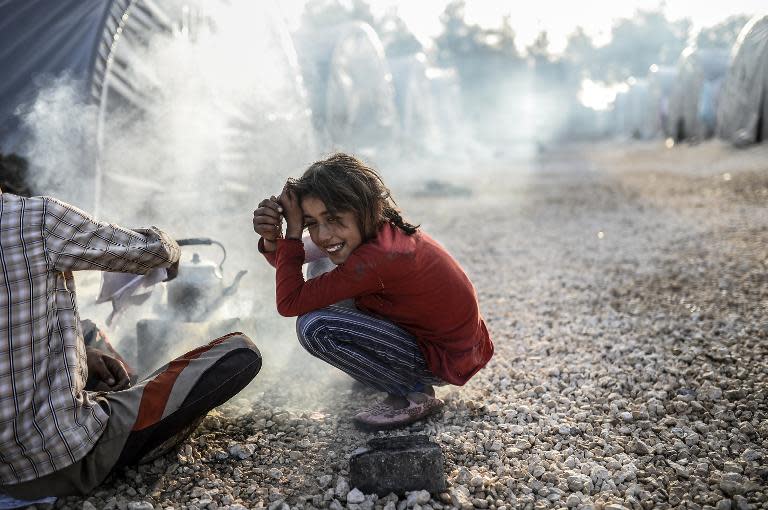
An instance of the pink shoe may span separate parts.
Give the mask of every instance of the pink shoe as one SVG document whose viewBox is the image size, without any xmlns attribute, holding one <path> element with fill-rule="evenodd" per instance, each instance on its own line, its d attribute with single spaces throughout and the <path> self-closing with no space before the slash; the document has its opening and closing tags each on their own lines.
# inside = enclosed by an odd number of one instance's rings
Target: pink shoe
<svg viewBox="0 0 768 510">
<path fill-rule="evenodd" d="M 391 404 L 387 402 L 388 398 L 387 400 L 378 403 L 356 414 L 353 418 L 353 420 L 359 423 L 362 423 L 370 419 L 371 416 L 378 416 L 394 410 L 394 408 Z"/>
<path fill-rule="evenodd" d="M 402 427 L 423 419 L 437 411 L 444 406 L 444 402 L 437 398 L 424 393 L 417 392 L 413 392 L 406 395 L 408 406 L 400 409 L 396 409 L 385 404 L 378 404 L 382 407 L 374 407 L 355 416 L 355 422 L 360 426 L 367 429 L 381 430 Z"/>
</svg>

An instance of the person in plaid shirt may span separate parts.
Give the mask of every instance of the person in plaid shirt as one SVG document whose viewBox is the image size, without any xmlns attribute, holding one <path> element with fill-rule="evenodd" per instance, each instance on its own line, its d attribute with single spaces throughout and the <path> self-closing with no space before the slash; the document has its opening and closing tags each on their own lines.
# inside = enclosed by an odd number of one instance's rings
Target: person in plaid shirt
<svg viewBox="0 0 768 510">
<path fill-rule="evenodd" d="M 181 253 L 175 241 L 156 227 L 132 230 L 97 221 L 79 209 L 50 197 L 23 197 L 0 190 L 0 491 L 21 499 L 89 493 L 116 468 L 154 459 L 174 447 L 191 433 L 209 410 L 231 398 L 251 381 L 261 368 L 261 357 L 254 343 L 242 333 L 231 333 L 175 359 L 132 387 L 125 367 L 117 357 L 85 346 L 76 301 L 74 270 L 95 270 L 144 274 L 156 268 L 168 268 L 172 277 Z M 85 389 L 90 376 L 100 391 Z M 6 173 L 0 156 L 0 176 Z"/>
</svg>

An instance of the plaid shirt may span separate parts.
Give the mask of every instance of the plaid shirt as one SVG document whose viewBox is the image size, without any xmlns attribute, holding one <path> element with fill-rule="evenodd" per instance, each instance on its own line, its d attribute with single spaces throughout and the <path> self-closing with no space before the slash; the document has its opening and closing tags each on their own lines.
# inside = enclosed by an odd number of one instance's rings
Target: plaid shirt
<svg viewBox="0 0 768 510">
<path fill-rule="evenodd" d="M 166 267 L 179 259 L 179 246 L 157 228 L 132 231 L 113 225 L 96 221 L 80 210 L 49 197 L 23 198 L 0 191 L 0 485 L 8 485 L 34 479 L 74 464 L 91 450 L 104 430 L 108 415 L 93 396 L 84 391 L 87 374 L 85 350 L 76 303 L 75 288 L 72 271 L 89 269 L 143 274 L 156 267 Z"/>
</svg>

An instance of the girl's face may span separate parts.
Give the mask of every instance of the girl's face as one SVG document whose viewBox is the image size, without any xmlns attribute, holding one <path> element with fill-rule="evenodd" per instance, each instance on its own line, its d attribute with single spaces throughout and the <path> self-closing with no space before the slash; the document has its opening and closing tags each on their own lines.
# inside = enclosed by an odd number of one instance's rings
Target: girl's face
<svg viewBox="0 0 768 510">
<path fill-rule="evenodd" d="M 313 242 L 326 253 L 332 262 L 337 265 L 343 263 L 356 248 L 362 244 L 362 235 L 358 226 L 356 214 L 350 211 L 330 213 L 327 209 L 323 201 L 315 197 L 307 196 L 300 202 L 303 213 L 304 224 L 308 231 Z"/>
</svg>

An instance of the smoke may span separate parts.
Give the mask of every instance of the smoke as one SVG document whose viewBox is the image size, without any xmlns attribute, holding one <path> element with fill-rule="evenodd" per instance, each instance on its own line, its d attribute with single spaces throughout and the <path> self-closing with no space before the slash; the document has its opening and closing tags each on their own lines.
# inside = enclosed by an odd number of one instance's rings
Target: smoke
<svg viewBox="0 0 768 510">
<path fill-rule="evenodd" d="M 40 90 L 34 102 L 20 109 L 22 123 L 30 138 L 25 151 L 30 160 L 30 184 L 35 193 L 55 196 L 84 209 L 92 209 L 93 203 L 95 148 L 93 142 L 98 111 L 96 106 L 85 102 L 82 93 L 85 84 L 66 74 L 54 79 L 48 78 L 40 83 Z"/>
<path fill-rule="evenodd" d="M 83 100 L 83 85 L 65 77 L 45 85 L 24 114 L 24 123 L 34 136 L 29 151 L 37 189 L 96 213 L 99 219 L 131 227 L 157 225 L 175 237 L 210 237 L 224 244 L 228 254 L 221 281 L 213 281 L 213 298 L 230 284 L 236 271 L 248 270 L 238 290 L 206 324 L 188 323 L 171 311 L 161 287 L 148 302 L 117 319 L 107 332 L 116 346 L 136 361 L 150 350 L 156 358 L 145 363 L 147 369 L 233 328 L 251 335 L 264 354 L 265 366 L 256 384 L 279 389 L 280 381 L 301 383 L 309 373 L 316 388 L 345 382 L 334 369 L 308 356 L 295 341 L 294 320 L 277 317 L 274 301 L 274 272 L 258 253 L 250 218 L 260 199 L 278 193 L 287 177 L 300 175 L 305 167 L 332 149 L 316 142 L 297 59 L 279 15 L 264 2 L 213 0 L 166 4 L 173 23 L 172 29 L 148 33 L 132 28 L 130 19 L 117 43 L 100 107 Z M 426 105 L 424 113 L 414 112 L 409 121 L 426 134 L 422 144 L 412 133 L 401 131 L 396 143 L 368 153 L 366 159 L 378 168 L 397 196 L 416 190 L 427 177 L 471 182 L 479 171 L 478 160 L 484 160 L 493 149 L 470 132 L 457 105 L 461 102 L 456 73 L 432 73 L 431 86 L 412 87 L 415 95 L 407 101 L 413 111 Z M 100 281 L 97 272 L 78 277 L 80 314 L 104 326 L 110 305 L 93 305 Z M 218 263 L 222 254 L 213 246 L 184 247 L 180 277 L 195 252 L 204 260 Z M 138 337 L 137 324 L 144 319 L 176 324 L 171 328 L 157 327 L 153 345 Z M 350 150 L 343 140 L 334 142 L 334 150 Z"/>
<path fill-rule="evenodd" d="M 101 108 L 85 100 L 85 85 L 65 76 L 42 84 L 35 101 L 22 112 L 23 123 L 32 135 L 27 153 L 32 164 L 33 187 L 40 193 L 53 195 L 88 211 L 97 210 L 97 218 L 129 227 L 156 225 L 177 238 L 209 237 L 221 242 L 228 251 L 222 279 L 208 279 L 213 291 L 206 299 L 215 300 L 240 269 L 248 271 L 239 288 L 207 323 L 187 323 L 171 311 L 161 284 L 150 301 L 118 318 L 107 328 L 105 321 L 111 306 L 93 304 L 101 278 L 95 272 L 78 275 L 80 316 L 93 319 L 106 331 L 114 345 L 147 369 L 228 331 L 241 330 L 253 337 L 265 356 L 266 364 L 287 363 L 290 358 L 309 358 L 297 343 L 292 320 L 277 317 L 274 304 L 274 271 L 258 253 L 251 223 L 252 212 L 262 198 L 279 192 L 288 175 L 296 175 L 318 156 L 296 58 L 277 13 L 261 2 L 219 0 L 167 7 L 174 21 L 173 30 L 150 33 L 133 31 L 130 18 L 117 44 Z M 195 246 L 182 249 L 182 271 L 196 252 L 202 260 L 218 264 L 223 254 L 214 246 Z M 156 326 L 155 345 L 138 340 L 137 326 L 142 320 L 145 330 Z M 264 368 L 265 373 L 282 368 L 277 365 Z M 147 360 L 147 350 L 156 358 Z"/>
<path fill-rule="evenodd" d="M 117 47 L 116 58 L 131 62 L 133 71 L 129 79 L 141 93 L 140 105 L 123 106 L 117 99 L 108 106 L 101 163 L 103 170 L 103 195 L 100 202 L 111 205 L 103 213 L 134 215 L 137 209 L 171 220 L 183 235 L 199 236 L 205 232 L 219 233 L 220 225 L 202 225 L 188 216 L 199 216 L 201 208 L 221 214 L 222 195 L 226 193 L 228 204 L 247 208 L 259 201 L 258 193 L 270 194 L 279 190 L 285 176 L 306 163 L 314 154 L 308 108 L 298 80 L 295 58 L 284 46 L 272 23 L 279 23 L 275 15 L 268 12 L 255 12 L 252 2 L 207 2 L 198 17 L 208 21 L 190 23 L 174 35 L 156 34 L 147 45 L 140 45 L 127 38 Z M 123 205 L 115 197 L 124 197 L 126 181 L 136 190 Z"/>
</svg>

